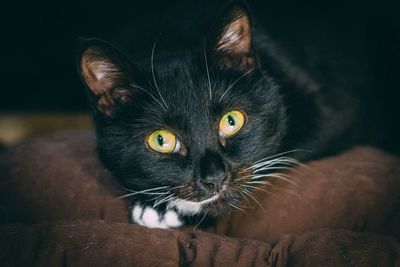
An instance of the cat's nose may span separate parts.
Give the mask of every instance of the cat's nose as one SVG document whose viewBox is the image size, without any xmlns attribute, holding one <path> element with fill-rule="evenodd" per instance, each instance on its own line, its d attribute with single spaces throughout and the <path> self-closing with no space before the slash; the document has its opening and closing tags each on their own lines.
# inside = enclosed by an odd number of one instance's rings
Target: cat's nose
<svg viewBox="0 0 400 267">
<path fill-rule="evenodd" d="M 200 179 L 202 186 L 213 193 L 217 193 L 223 190 L 227 185 L 227 177 L 224 172 L 220 172 L 220 173 L 210 176 L 205 177 Z"/>
<path fill-rule="evenodd" d="M 226 187 L 228 181 L 226 171 L 226 167 L 223 159 L 219 153 L 207 151 L 201 157 L 199 161 L 198 172 L 197 176 L 199 180 L 200 186 L 207 191 L 218 192 L 222 190 Z"/>
</svg>

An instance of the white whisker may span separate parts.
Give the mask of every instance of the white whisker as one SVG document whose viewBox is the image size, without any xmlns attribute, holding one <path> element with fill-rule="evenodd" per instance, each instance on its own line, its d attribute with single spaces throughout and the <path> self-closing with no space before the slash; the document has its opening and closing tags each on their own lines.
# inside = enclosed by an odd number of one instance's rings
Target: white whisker
<svg viewBox="0 0 400 267">
<path fill-rule="evenodd" d="M 169 191 L 163 192 L 157 192 L 157 190 L 168 189 L 170 188 L 167 186 L 161 186 L 163 187 L 158 187 L 144 190 L 140 191 L 132 191 L 132 193 L 126 194 L 119 197 L 116 199 L 120 199 L 136 195 L 140 194 L 155 195 L 164 195 L 169 193 Z M 153 192 L 154 191 L 156 192 Z"/>
<path fill-rule="evenodd" d="M 168 109 L 168 106 L 165 101 L 163 97 L 162 96 L 157 83 L 156 80 L 154 70 L 154 53 L 156 45 L 158 41 L 158 39 L 157 38 L 153 45 L 152 49 L 151 58 L 151 68 L 153 80 L 155 86 L 162 101 L 167 109 Z"/>
<path fill-rule="evenodd" d="M 287 167 L 281 166 L 283 167 L 277 166 L 275 167 L 267 166 L 265 167 L 264 167 L 254 170 L 253 173 L 256 174 L 263 171 L 278 170 L 290 170 L 294 167 Z"/>
<path fill-rule="evenodd" d="M 170 192 L 171 191 L 176 189 L 185 187 L 185 185 L 181 185 L 177 186 L 170 188 Z"/>
<path fill-rule="evenodd" d="M 209 93 L 210 99 L 211 100 L 212 98 L 212 94 L 211 81 L 209 71 L 208 62 L 206 52 L 205 45 L 205 41 L 203 44 L 203 50 L 205 63 L 208 80 Z"/>
<path fill-rule="evenodd" d="M 238 206 L 228 201 L 227 203 L 229 203 L 227 204 L 234 208 L 246 214 L 247 214 L 247 212 Z"/>
<path fill-rule="evenodd" d="M 279 153 L 265 158 L 259 160 L 253 163 L 255 164 L 265 160 L 271 159 L 284 155 L 291 153 L 300 152 L 306 152 L 311 153 L 311 151 L 302 149 L 293 149 L 295 150 L 291 150 L 284 152 Z"/>
<path fill-rule="evenodd" d="M 235 188 L 231 188 L 236 191 L 246 200 L 249 205 L 250 205 L 250 203 L 246 195 L 241 191 Z"/>
<path fill-rule="evenodd" d="M 271 183 L 267 181 L 250 181 L 245 184 L 261 184 L 266 185 L 273 186 L 272 183 Z"/>
<path fill-rule="evenodd" d="M 254 180 L 262 178 L 266 178 L 270 177 L 281 176 L 285 177 L 290 178 L 290 176 L 282 173 L 267 173 L 263 174 L 254 174 L 243 176 L 239 179 L 237 179 L 237 181 L 246 180 Z"/>
<path fill-rule="evenodd" d="M 273 196 L 279 199 L 281 199 L 273 193 L 269 191 L 258 187 L 245 184 L 246 185 L 242 185 L 245 187 L 260 191 L 264 192 Z"/>
<path fill-rule="evenodd" d="M 208 210 L 207 210 L 200 221 L 198 221 L 200 222 L 196 224 L 193 229 L 194 231 L 199 227 L 197 226 L 201 226 L 200 225 L 206 217 L 206 216 L 208 212 Z"/>
<path fill-rule="evenodd" d="M 286 175 L 280 174 L 276 174 L 270 175 L 272 174 L 267 174 L 265 175 L 260 175 L 256 177 L 252 178 L 252 180 L 255 180 L 268 177 L 273 178 L 279 179 L 287 182 L 291 184 L 296 185 L 296 182 L 295 182 L 289 178 L 291 177 Z"/>
<path fill-rule="evenodd" d="M 153 207 L 156 207 L 162 204 L 163 203 L 164 203 L 175 198 L 175 196 L 171 194 L 169 194 L 169 195 L 161 199 L 156 201 L 153 205 Z"/>
<path fill-rule="evenodd" d="M 268 160 L 263 161 L 258 163 L 256 163 L 247 168 L 246 170 L 251 169 L 256 169 L 262 167 L 267 167 L 273 165 L 279 165 L 277 164 L 292 166 L 302 165 L 300 162 L 295 159 L 287 157 L 279 157 L 279 158 Z"/>
<path fill-rule="evenodd" d="M 244 189 L 243 192 L 244 193 L 248 196 L 258 205 L 259 205 L 261 209 L 265 212 L 265 209 L 264 208 L 258 200 L 253 196 L 251 192 L 246 189 Z"/>
<path fill-rule="evenodd" d="M 139 86 L 132 84 L 129 85 L 135 88 L 139 89 L 145 92 L 153 98 L 166 112 L 166 109 L 158 99 L 152 94 L 147 90 Z"/>
<path fill-rule="evenodd" d="M 166 194 L 161 194 L 163 195 L 158 195 L 147 200 L 150 201 L 156 201 L 163 197 L 165 197 Z"/>
<path fill-rule="evenodd" d="M 219 100 L 219 103 L 223 98 L 240 80 L 254 70 L 252 69 L 251 69 L 249 70 L 245 73 L 242 75 L 232 83 L 231 83 L 222 95 Z"/>
</svg>

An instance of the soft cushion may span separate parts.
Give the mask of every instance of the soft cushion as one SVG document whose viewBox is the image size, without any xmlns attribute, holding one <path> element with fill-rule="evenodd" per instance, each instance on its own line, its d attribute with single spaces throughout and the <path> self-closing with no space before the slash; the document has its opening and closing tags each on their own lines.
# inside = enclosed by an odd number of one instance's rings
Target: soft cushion
<svg viewBox="0 0 400 267">
<path fill-rule="evenodd" d="M 243 202 L 246 213 L 238 211 L 226 216 L 205 232 L 191 227 L 181 230 L 150 229 L 128 223 L 128 204 L 117 197 L 124 193 L 98 161 L 95 151 L 95 138 L 92 132 L 71 131 L 29 140 L 17 146 L 5 150 L 0 153 L 0 259 L 1 266 L 86 266 L 90 264 L 97 266 L 174 266 L 191 264 L 195 266 L 221 265 L 244 266 L 341 266 L 346 265 L 369 266 L 392 266 L 400 264 L 399 226 L 400 220 L 400 159 L 370 147 L 357 147 L 339 155 L 311 162 L 290 172 L 292 184 L 282 180 L 273 181 L 273 186 L 264 186 L 266 192 L 258 190 L 254 195 L 262 208 L 251 199 Z"/>
</svg>

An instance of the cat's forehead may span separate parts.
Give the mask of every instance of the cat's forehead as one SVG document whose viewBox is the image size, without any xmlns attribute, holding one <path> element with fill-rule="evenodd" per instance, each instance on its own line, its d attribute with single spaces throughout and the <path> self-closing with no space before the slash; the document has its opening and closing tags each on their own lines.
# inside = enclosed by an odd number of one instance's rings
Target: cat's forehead
<svg viewBox="0 0 400 267">
<path fill-rule="evenodd" d="M 249 91 L 245 93 L 241 92 L 241 87 L 238 78 L 242 78 L 242 83 L 245 77 L 240 74 L 217 70 L 209 64 L 206 58 L 182 55 L 184 56 L 162 59 L 158 64 L 154 63 L 148 71 L 151 77 L 150 82 L 152 83 L 158 97 L 168 105 L 168 101 L 172 107 L 179 111 L 180 109 L 191 110 L 195 111 L 199 109 L 205 112 L 212 110 L 219 106 L 224 106 L 235 105 L 238 99 L 242 99 L 252 93 Z"/>
<path fill-rule="evenodd" d="M 203 128 L 207 131 L 217 123 L 225 113 L 234 110 L 241 110 L 246 113 L 259 107 L 262 99 L 261 95 L 254 90 L 252 81 L 248 80 L 250 72 L 239 73 L 227 70 L 220 70 L 211 65 L 204 56 L 200 55 L 196 56 L 190 55 L 180 55 L 175 57 L 167 57 L 155 58 L 153 64 L 148 66 L 146 70 L 148 78 L 148 87 L 151 88 L 151 92 L 154 97 L 148 98 L 144 115 L 154 127 L 165 127 L 178 128 L 183 130 L 203 132 Z"/>
<path fill-rule="evenodd" d="M 219 79 L 215 81 L 209 81 L 207 77 L 202 76 L 197 73 L 187 73 L 183 69 L 183 73 L 161 79 L 159 81 L 157 93 L 158 97 L 167 108 L 164 110 L 160 110 L 160 115 L 168 116 L 191 118 L 197 118 L 197 120 L 201 120 L 202 118 L 211 117 L 217 114 L 240 105 L 244 101 L 245 95 L 241 95 L 236 91 L 237 97 L 232 97 L 236 92 L 231 92 L 228 97 L 220 98 L 229 86 L 229 84 L 223 80 Z M 189 78 L 188 75 L 197 76 L 193 78 Z"/>
</svg>

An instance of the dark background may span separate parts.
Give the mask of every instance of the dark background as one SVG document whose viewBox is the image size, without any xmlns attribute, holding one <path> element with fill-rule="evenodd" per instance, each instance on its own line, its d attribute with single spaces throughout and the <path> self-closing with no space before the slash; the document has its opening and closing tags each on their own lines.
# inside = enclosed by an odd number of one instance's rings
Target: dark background
<svg viewBox="0 0 400 267">
<path fill-rule="evenodd" d="M 81 111 L 87 109 L 85 91 L 75 69 L 75 54 L 78 37 L 98 37 L 110 39 L 129 24 L 146 32 L 146 24 L 154 20 L 164 19 L 171 15 L 176 17 L 184 13 L 187 1 L 162 1 L 131 1 L 127 4 L 109 0 L 107 5 L 96 1 L 64 2 L 46 2 L 28 1 L 8 3 L 6 10 L 6 33 L 3 42 L 1 65 L 1 85 L 0 112 L 29 111 Z M 386 50 L 386 55 L 397 51 L 397 46 L 393 42 L 400 39 L 399 0 L 367 1 L 307 1 L 254 1 L 250 3 L 258 12 L 263 11 L 271 24 L 271 28 L 285 31 L 303 27 L 319 27 L 329 24 L 328 31 L 340 31 L 346 28 L 359 27 L 376 35 L 376 40 L 381 40 L 383 36 L 389 36 L 389 41 L 376 42 L 373 49 Z M 389 95 L 376 101 L 385 101 L 398 98 L 400 94 L 395 88 Z M 393 55 L 392 60 L 400 60 L 399 53 Z M 199 6 L 207 2 L 197 1 Z M 397 73 L 400 69 L 389 70 Z M 391 79 L 397 75 L 390 75 Z"/>
</svg>

